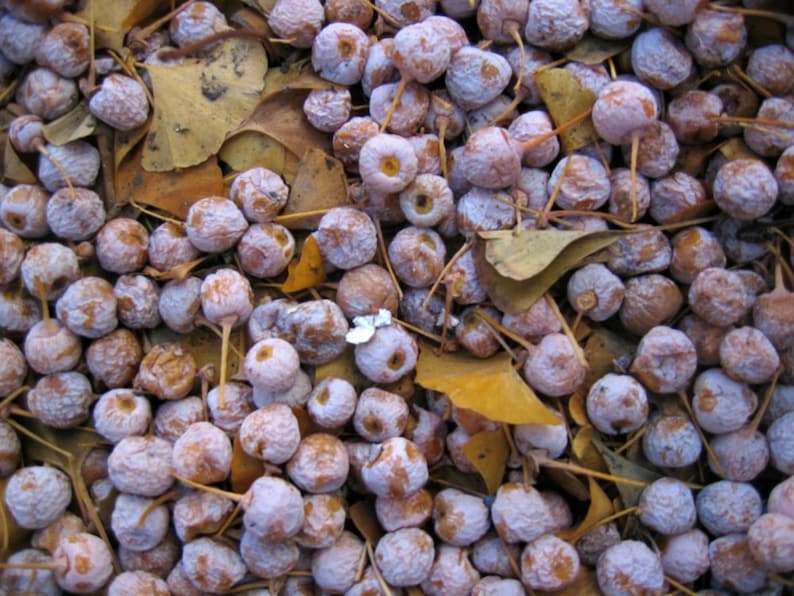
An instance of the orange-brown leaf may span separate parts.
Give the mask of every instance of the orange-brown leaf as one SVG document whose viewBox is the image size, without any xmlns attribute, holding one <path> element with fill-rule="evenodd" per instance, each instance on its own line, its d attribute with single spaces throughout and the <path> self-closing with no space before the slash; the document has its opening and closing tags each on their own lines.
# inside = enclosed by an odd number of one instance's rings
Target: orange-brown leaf
<svg viewBox="0 0 794 596">
<path fill-rule="evenodd" d="M 285 292 L 295 292 L 314 287 L 325 281 L 325 273 L 322 256 L 318 245 L 313 235 L 309 235 L 304 243 L 300 257 L 297 261 L 293 260 L 289 265 L 288 270 L 288 276 L 281 289 Z"/>
<path fill-rule="evenodd" d="M 235 435 L 233 442 L 233 452 L 231 464 L 230 480 L 232 491 L 240 494 L 245 493 L 253 482 L 264 474 L 264 467 L 263 462 L 247 454 L 241 447 L 239 433 Z"/>
<path fill-rule="evenodd" d="M 374 509 L 374 504 L 370 501 L 358 501 L 349 508 L 348 515 L 356 528 L 364 539 L 375 545 L 379 540 L 383 533 L 378 523 Z"/>
<path fill-rule="evenodd" d="M 209 195 L 224 195 L 223 176 L 215 155 L 198 165 L 175 171 L 155 172 L 145 170 L 141 165 L 142 143 L 116 170 L 116 199 L 119 204 L 128 204 L 132 198 L 139 203 L 153 206 L 184 220 L 190 205 L 198 200 Z"/>
<path fill-rule="evenodd" d="M 476 434 L 467 441 L 463 448 L 464 455 L 480 473 L 488 489 L 489 494 L 495 495 L 503 479 L 509 454 L 509 448 L 506 438 L 501 428 L 493 431 L 482 431 Z"/>
<path fill-rule="evenodd" d="M 289 200 L 277 221 L 291 229 L 316 229 L 320 216 L 296 217 L 301 213 L 335 207 L 349 204 L 347 180 L 342 162 L 318 148 L 309 148 L 298 164 L 298 171 L 290 190 Z"/>
</svg>

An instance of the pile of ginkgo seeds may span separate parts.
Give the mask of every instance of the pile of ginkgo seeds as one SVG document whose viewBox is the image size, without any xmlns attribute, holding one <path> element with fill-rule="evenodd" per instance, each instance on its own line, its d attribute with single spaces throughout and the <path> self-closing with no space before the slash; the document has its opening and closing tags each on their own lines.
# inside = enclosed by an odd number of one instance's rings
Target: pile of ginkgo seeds
<svg viewBox="0 0 794 596">
<path fill-rule="evenodd" d="M 240 3 L 166 2 L 141 23 L 133 8 L 114 31 L 89 20 L 104 3 L 57 0 L 2 0 L 0 15 L 0 114 L 5 138 L 0 234 L 0 594 L 473 594 L 784 594 L 794 590 L 794 68 L 794 16 L 787 1 L 605 0 L 273 0 Z M 328 161 L 345 167 L 346 203 L 311 211 L 313 229 L 291 225 L 294 172 L 257 166 L 240 172 L 223 165 L 227 193 L 193 200 L 182 221 L 158 207 L 111 204 L 106 192 L 119 147 L 80 131 L 80 117 L 124 138 L 143 138 L 156 104 L 147 67 L 207 63 L 214 49 L 239 37 L 267 47 L 269 67 L 305 97 L 301 125 L 327 134 Z M 555 235 L 573 231 L 601 239 L 618 230 L 612 241 L 565 265 L 552 258 L 544 266 L 558 271 L 547 292 L 527 308 L 517 308 L 481 233 L 502 231 L 542 243 L 520 266 L 537 269 Z M 478 394 L 447 377 L 445 394 L 416 369 L 432 354 L 452 370 L 499 379 Z M 540 398 L 532 412 L 511 412 L 504 389 L 517 381 Z M 67 142 L 53 143 L 51 122 L 76 119 Z M 126 33 L 124 52 L 106 50 L 96 35 Z M 198 338 L 211 338 L 212 365 Z"/>
</svg>

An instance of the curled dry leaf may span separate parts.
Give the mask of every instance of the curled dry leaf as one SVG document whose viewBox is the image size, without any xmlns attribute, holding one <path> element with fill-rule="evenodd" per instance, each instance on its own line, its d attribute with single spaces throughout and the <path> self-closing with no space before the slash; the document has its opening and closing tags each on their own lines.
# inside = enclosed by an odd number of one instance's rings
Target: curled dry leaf
<svg viewBox="0 0 794 596">
<path fill-rule="evenodd" d="M 502 483 L 509 454 L 509 447 L 502 428 L 491 431 L 481 431 L 470 438 L 463 448 L 463 452 L 465 456 L 479 472 L 483 479 L 490 495 L 495 495 L 499 487 Z"/>
<path fill-rule="evenodd" d="M 309 235 L 304 242 L 299 259 L 291 261 L 288 267 L 288 277 L 280 288 L 285 292 L 297 292 L 306 289 L 315 287 L 326 280 L 322 256 L 316 240 L 313 235 Z"/>
<path fill-rule="evenodd" d="M 571 443 L 571 449 L 580 465 L 591 470 L 602 472 L 608 472 L 603 460 L 598 453 L 592 446 L 592 441 L 596 434 L 595 429 L 588 423 L 579 430 L 574 437 Z"/>
<path fill-rule="evenodd" d="M 574 231 L 533 230 L 516 233 L 511 230 L 480 232 L 480 239 L 474 244 L 473 253 L 479 276 L 490 298 L 499 309 L 509 313 L 516 313 L 526 309 L 547 292 L 560 277 L 570 270 L 580 266 L 585 258 L 608 246 L 621 237 L 632 232 L 615 230 L 594 232 Z"/>
<path fill-rule="evenodd" d="M 584 519 L 576 526 L 572 528 L 567 528 L 557 532 L 557 536 L 572 543 L 576 542 L 580 538 L 590 530 L 599 524 L 601 520 L 614 513 L 613 505 L 610 499 L 594 479 L 588 478 L 589 486 L 590 504 Z"/>
<path fill-rule="evenodd" d="M 521 378 L 513 367 L 510 355 L 504 352 L 487 359 L 481 359 L 462 353 L 448 353 L 436 354 L 431 346 L 420 344 L 420 352 L 416 368 L 416 383 L 428 389 L 445 393 L 456 406 L 473 410 L 493 420 L 513 424 L 558 424 L 559 420 L 551 414 L 547 407 Z"/>
<path fill-rule="evenodd" d="M 45 124 L 42 128 L 42 132 L 46 140 L 53 145 L 64 145 L 70 142 L 87 137 L 95 133 L 97 125 L 96 118 L 89 112 L 87 101 L 82 101 L 70 111 L 57 119 Z"/>
<path fill-rule="evenodd" d="M 595 94 L 589 89 L 581 87 L 573 75 L 564 69 L 558 68 L 537 71 L 534 76 L 541 96 L 556 127 L 562 126 L 591 109 L 596 99 Z M 586 118 L 572 127 L 568 128 L 559 134 L 561 146 L 567 154 L 599 140 L 597 134 L 590 118 Z"/>
<path fill-rule="evenodd" d="M 267 58 L 261 43 L 251 39 L 234 38 L 219 43 L 207 57 L 187 60 L 176 65 L 148 65 L 147 70 L 151 76 L 154 98 L 154 116 L 145 143 L 143 155 L 143 167 L 150 171 L 165 171 L 192 166 L 203 162 L 219 150 L 228 133 L 250 115 L 258 105 L 267 67 Z"/>
</svg>

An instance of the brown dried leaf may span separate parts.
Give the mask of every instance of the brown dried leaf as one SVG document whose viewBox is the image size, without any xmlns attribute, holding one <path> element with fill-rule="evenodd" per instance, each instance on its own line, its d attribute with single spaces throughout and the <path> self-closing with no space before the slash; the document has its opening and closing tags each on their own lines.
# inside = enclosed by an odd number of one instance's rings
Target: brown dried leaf
<svg viewBox="0 0 794 596">
<path fill-rule="evenodd" d="M 217 162 L 216 156 L 212 156 L 202 163 L 176 171 L 156 172 L 148 171 L 141 166 L 142 143 L 130 157 L 118 166 L 116 174 L 116 200 L 118 204 L 128 204 L 132 198 L 139 203 L 154 206 L 181 219 L 185 218 L 190 205 L 201 198 L 212 195 L 225 195 L 222 171 Z"/>
<path fill-rule="evenodd" d="M 264 167 L 282 175 L 285 168 L 287 151 L 285 147 L 273 139 L 255 131 L 249 131 L 238 134 L 224 142 L 218 154 L 218 158 L 236 172 L 241 172 L 254 167 Z"/>
<path fill-rule="evenodd" d="M 556 127 L 563 125 L 591 109 L 597 97 L 591 90 L 582 87 L 571 73 L 561 68 L 553 68 L 536 72 L 534 76 L 541 96 Z M 567 154 L 596 141 L 598 137 L 590 118 L 587 118 L 559 134 L 560 142 L 563 149 Z"/>
<path fill-rule="evenodd" d="M 623 40 L 609 40 L 596 37 L 586 34 L 576 45 L 565 53 L 565 57 L 569 60 L 578 62 L 588 65 L 594 65 L 599 64 L 610 58 L 615 56 L 630 47 L 629 43 Z"/>
<path fill-rule="evenodd" d="M 445 393 L 456 406 L 471 409 L 493 420 L 513 424 L 558 424 L 559 421 L 521 378 L 513 367 L 510 355 L 504 352 L 487 359 L 481 359 L 462 353 L 448 353 L 436 354 L 433 348 L 422 343 L 416 369 L 416 383 L 426 388 Z"/>
<path fill-rule="evenodd" d="M 298 164 L 298 171 L 290 190 L 289 200 L 280 216 L 294 215 L 309 211 L 324 209 L 350 204 L 347 191 L 348 186 L 343 164 L 319 148 L 309 148 Z M 291 229 L 315 229 L 321 216 L 316 215 L 303 218 L 293 217 L 285 218 L 281 223 Z"/>
<path fill-rule="evenodd" d="M 591 529 L 598 525 L 601 520 L 613 514 L 614 510 L 611 500 L 595 480 L 591 477 L 588 478 L 589 486 L 590 504 L 585 517 L 576 527 L 563 529 L 556 533 L 559 538 L 574 543 Z"/>
<path fill-rule="evenodd" d="M 144 125 L 129 131 L 125 131 L 113 130 L 113 150 L 115 167 L 117 168 L 133 151 L 137 150 L 142 151 L 142 146 L 138 145 L 145 137 L 148 132 L 151 121 L 151 116 Z M 141 157 L 140 153 L 136 159 L 140 162 Z"/>
<path fill-rule="evenodd" d="M 469 439 L 463 447 L 463 452 L 465 456 L 480 473 L 488 489 L 489 495 L 494 495 L 502 483 L 509 454 L 509 447 L 502 428 L 496 430 L 479 432 Z"/>
<path fill-rule="evenodd" d="M 348 514 L 352 522 L 363 538 L 375 546 L 383 535 L 383 532 L 377 520 L 374 508 L 374 502 L 367 500 L 363 500 L 357 502 L 349 507 Z"/>
<path fill-rule="evenodd" d="M 330 137 L 311 126 L 303 111 L 303 104 L 307 91 L 298 90 L 275 95 L 260 101 L 248 118 L 228 135 L 229 140 L 241 132 L 252 131 L 268 136 L 283 145 L 289 151 L 300 157 L 305 155 L 309 149 L 319 148 L 327 152 L 331 150 Z"/>
<path fill-rule="evenodd" d="M 308 60 L 302 60 L 291 65 L 285 71 L 281 68 L 269 70 L 265 78 L 265 84 L 260 98 L 264 101 L 279 95 L 285 95 L 297 91 L 309 91 L 317 89 L 328 89 L 336 87 L 317 75 L 310 66 Z"/>
<path fill-rule="evenodd" d="M 97 123 L 96 118 L 89 112 L 87 101 L 82 101 L 70 111 L 59 118 L 48 123 L 43 126 L 42 131 L 44 136 L 48 142 L 54 145 L 64 145 L 70 142 L 81 139 L 91 135 L 96 131 Z"/>
<path fill-rule="evenodd" d="M 231 490 L 236 493 L 241 494 L 245 493 L 253 482 L 264 474 L 265 470 L 263 462 L 247 454 L 241 447 L 240 442 L 239 433 L 236 433 L 233 440 L 233 455 L 232 455 L 230 476 Z"/>
<path fill-rule="evenodd" d="M 7 136 L 4 141 L 2 181 L 13 184 L 38 184 L 38 180 L 34 174 L 24 161 L 19 156 L 11 144 Z"/>
<path fill-rule="evenodd" d="M 314 235 L 309 235 L 304 242 L 299 259 L 290 262 L 288 268 L 288 276 L 281 287 L 282 291 L 289 293 L 315 287 L 326 280 L 322 256 L 317 242 Z"/>
<path fill-rule="evenodd" d="M 589 336 L 584 347 L 584 352 L 589 366 L 582 389 L 586 392 L 593 383 L 606 374 L 614 371 L 614 361 L 631 356 L 636 351 L 636 344 L 622 335 L 617 334 L 603 327 L 599 327 Z"/>
<path fill-rule="evenodd" d="M 734 137 L 720 145 L 719 150 L 720 153 L 729 160 L 744 159 L 758 159 L 758 155 L 749 148 L 741 137 Z"/>
<path fill-rule="evenodd" d="M 678 154 L 676 161 L 676 168 L 684 170 L 687 173 L 696 177 L 700 176 L 705 169 L 707 162 L 713 153 L 718 150 L 720 143 L 716 142 L 702 145 L 682 145 Z"/>
<path fill-rule="evenodd" d="M 603 459 L 610 473 L 616 476 L 640 481 L 650 483 L 661 477 L 661 475 L 636 464 L 622 456 L 617 454 L 609 449 L 599 440 L 594 438 L 592 444 Z M 622 483 L 615 483 L 617 489 L 621 496 L 625 508 L 636 506 L 643 489 L 638 487 L 632 486 Z"/>
<path fill-rule="evenodd" d="M 147 70 L 151 76 L 154 98 L 154 115 L 144 148 L 143 167 L 150 171 L 165 171 L 192 166 L 203 162 L 218 151 L 229 133 L 253 112 L 259 102 L 267 66 L 267 57 L 261 43 L 253 39 L 233 38 L 222 42 L 206 57 L 172 65 L 148 65 Z"/>
</svg>

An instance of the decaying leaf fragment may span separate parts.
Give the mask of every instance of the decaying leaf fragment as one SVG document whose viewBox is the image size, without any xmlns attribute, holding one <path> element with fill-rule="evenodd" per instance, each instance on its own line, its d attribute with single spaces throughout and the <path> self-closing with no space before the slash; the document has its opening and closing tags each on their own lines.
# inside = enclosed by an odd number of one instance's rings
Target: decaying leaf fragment
<svg viewBox="0 0 794 596">
<path fill-rule="evenodd" d="M 488 489 L 489 494 L 494 495 L 502 483 L 509 454 L 509 448 L 503 429 L 499 429 L 491 431 L 483 431 L 476 434 L 464 445 L 463 452 L 465 456 L 480 473 Z"/>
<path fill-rule="evenodd" d="M 445 393 L 456 406 L 473 410 L 493 420 L 513 424 L 559 424 L 559 421 L 521 378 L 513 367 L 509 354 L 503 352 L 487 359 L 481 359 L 462 353 L 448 353 L 436 354 L 431 346 L 421 344 L 416 369 L 416 383 L 426 388 Z"/>
<path fill-rule="evenodd" d="M 294 260 L 288 265 L 288 276 L 281 288 L 283 292 L 295 292 L 314 287 L 325 281 L 325 273 L 322 256 L 316 240 L 312 234 L 306 238 L 298 261 Z"/>
<path fill-rule="evenodd" d="M 228 133 L 236 127 L 253 112 L 259 102 L 267 66 L 267 58 L 261 43 L 251 39 L 234 38 L 219 43 L 208 56 L 173 65 L 147 65 L 152 82 L 154 98 L 154 114 L 151 127 L 146 138 L 143 156 L 143 168 L 152 171 L 165 171 L 198 164 L 217 153 Z"/>
<path fill-rule="evenodd" d="M 566 272 L 582 264 L 585 258 L 606 247 L 630 232 L 616 230 L 595 232 L 546 230 L 532 230 L 515 233 L 511 230 L 480 232 L 480 240 L 475 243 L 473 254 L 480 278 L 490 298 L 499 309 L 511 313 L 517 313 L 528 308 L 545 293 Z"/>
<path fill-rule="evenodd" d="M 535 72 L 535 80 L 542 98 L 556 127 L 562 126 L 591 109 L 596 99 L 595 94 L 589 89 L 583 88 L 571 73 L 561 68 L 553 68 Z M 559 134 L 561 146 L 567 154 L 599 140 L 590 118 L 587 118 Z"/>
</svg>

